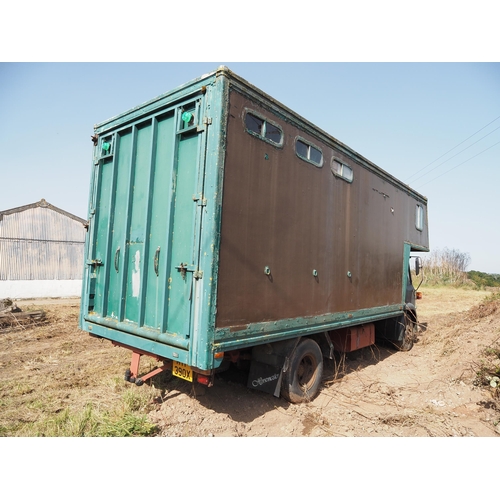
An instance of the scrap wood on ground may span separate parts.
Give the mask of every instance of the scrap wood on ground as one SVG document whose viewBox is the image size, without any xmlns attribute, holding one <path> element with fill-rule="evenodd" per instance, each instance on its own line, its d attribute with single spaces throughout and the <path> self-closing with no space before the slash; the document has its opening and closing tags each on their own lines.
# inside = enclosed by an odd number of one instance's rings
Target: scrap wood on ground
<svg viewBox="0 0 500 500">
<path fill-rule="evenodd" d="M 0 300 L 0 332 L 12 331 L 13 329 L 20 328 L 24 328 L 25 325 L 32 325 L 38 323 L 43 323 L 45 320 L 46 314 L 44 310 L 28 311 L 22 311 L 10 298 Z"/>
</svg>

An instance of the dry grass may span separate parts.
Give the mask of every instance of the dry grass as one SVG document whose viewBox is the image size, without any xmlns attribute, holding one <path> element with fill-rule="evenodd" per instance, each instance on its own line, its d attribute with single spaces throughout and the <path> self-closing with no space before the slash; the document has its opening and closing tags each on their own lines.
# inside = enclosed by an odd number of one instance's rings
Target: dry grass
<svg viewBox="0 0 500 500">
<path fill-rule="evenodd" d="M 210 390 L 176 379 L 165 383 L 166 374 L 153 378 L 155 386 L 136 387 L 123 381 L 123 374 L 130 364 L 130 351 L 113 347 L 109 341 L 100 341 L 77 329 L 79 303 L 21 304 L 22 310 L 43 308 L 47 313 L 47 324 L 0 334 L 0 436 L 125 436 L 154 435 L 158 432 L 152 422 L 159 426 L 158 435 L 179 436 L 222 435 L 321 435 L 325 436 L 404 435 L 408 436 L 489 435 L 492 424 L 479 424 L 478 420 L 485 411 L 493 419 L 498 399 L 488 399 L 485 392 L 484 407 L 472 408 L 471 401 L 484 387 L 471 387 L 476 373 L 471 361 L 493 361 L 500 346 L 490 344 L 498 335 L 498 310 L 488 315 L 496 306 L 482 302 L 489 292 L 448 288 L 423 288 L 423 299 L 418 301 L 419 320 L 428 322 L 429 327 L 410 353 L 396 353 L 377 346 L 325 361 L 326 378 L 323 391 L 312 403 L 289 407 L 263 393 L 254 393 L 242 385 L 221 380 Z M 156 365 L 146 357 L 141 360 L 141 372 Z M 466 417 L 458 417 L 450 410 L 463 407 Z M 451 398 L 445 407 L 432 405 L 447 398 Z M 469 370 L 466 377 L 460 375 L 465 369 Z"/>
<path fill-rule="evenodd" d="M 494 399 L 500 399 L 500 336 L 490 345 L 481 352 L 482 356 L 478 361 L 473 364 L 476 371 L 476 377 L 474 381 L 475 385 L 488 387 Z M 500 300 L 496 302 L 495 312 L 500 306 Z"/>
<path fill-rule="evenodd" d="M 442 287 L 438 288 L 428 287 L 423 287 L 418 291 L 422 291 L 422 299 L 417 301 L 417 308 L 420 321 L 426 321 L 438 315 L 462 312 L 466 311 L 479 303 L 484 299 L 491 296 L 491 292 L 483 290 L 473 290 L 464 288 Z"/>
<path fill-rule="evenodd" d="M 2 372 L 0 383 L 0 436 L 47 436 L 148 435 L 154 432 L 154 427 L 146 419 L 146 411 L 159 391 L 152 387 L 136 387 L 125 382 L 119 375 L 124 373 L 130 362 L 130 352 L 124 349 L 116 348 L 109 342 L 95 339 L 77 328 L 79 304 L 55 304 L 44 305 L 47 321 L 40 324 L 0 333 L 0 368 Z"/>
</svg>

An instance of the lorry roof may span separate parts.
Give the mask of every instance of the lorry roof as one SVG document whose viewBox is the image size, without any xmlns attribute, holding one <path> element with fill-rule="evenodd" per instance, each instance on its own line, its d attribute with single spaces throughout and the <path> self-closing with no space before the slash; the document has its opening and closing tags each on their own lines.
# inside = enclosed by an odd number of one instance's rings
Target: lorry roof
<svg viewBox="0 0 500 500">
<path fill-rule="evenodd" d="M 407 184 L 400 180 L 333 136 L 294 111 L 232 71 L 226 66 L 222 65 L 213 71 L 202 75 L 171 90 L 102 122 L 95 125 L 94 129 L 96 133 L 101 133 L 118 123 L 122 123 L 150 111 L 160 101 L 168 101 L 168 97 L 178 94 L 184 96 L 190 93 L 190 89 L 205 80 L 220 76 L 225 76 L 240 89 L 260 100 L 264 99 L 274 111 L 282 115 L 285 120 L 296 122 L 302 127 L 325 142 L 333 145 L 354 160 L 386 180 L 409 192 L 427 204 L 427 197 L 416 191 Z"/>
</svg>

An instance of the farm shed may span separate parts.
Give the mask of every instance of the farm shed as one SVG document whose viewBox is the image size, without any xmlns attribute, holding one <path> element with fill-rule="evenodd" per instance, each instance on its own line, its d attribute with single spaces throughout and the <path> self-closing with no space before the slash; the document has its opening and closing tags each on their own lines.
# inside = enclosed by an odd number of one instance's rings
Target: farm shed
<svg viewBox="0 0 500 500">
<path fill-rule="evenodd" d="M 0 298 L 15 298 L 66 297 L 80 296 L 81 292 L 84 246 L 86 227 L 86 221 L 50 204 L 44 199 L 38 202 L 0 212 Z"/>
</svg>

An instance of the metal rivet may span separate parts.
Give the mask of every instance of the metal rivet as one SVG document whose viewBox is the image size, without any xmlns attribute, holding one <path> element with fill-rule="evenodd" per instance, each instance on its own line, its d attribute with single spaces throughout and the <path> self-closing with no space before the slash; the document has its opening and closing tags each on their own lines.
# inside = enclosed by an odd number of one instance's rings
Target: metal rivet
<svg viewBox="0 0 500 500">
<path fill-rule="evenodd" d="M 264 271 L 266 275 L 270 275 L 271 274 L 271 270 L 270 269 L 268 266 L 265 266 Z"/>
<path fill-rule="evenodd" d="M 314 277 L 317 277 L 318 275 L 318 273 L 316 269 L 314 269 L 312 273 Z"/>
<path fill-rule="evenodd" d="M 347 272 L 347 277 L 350 278 L 352 277 L 352 275 L 350 271 Z"/>
</svg>

